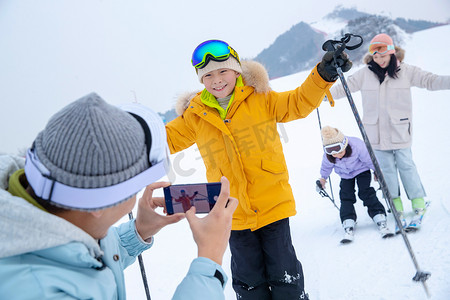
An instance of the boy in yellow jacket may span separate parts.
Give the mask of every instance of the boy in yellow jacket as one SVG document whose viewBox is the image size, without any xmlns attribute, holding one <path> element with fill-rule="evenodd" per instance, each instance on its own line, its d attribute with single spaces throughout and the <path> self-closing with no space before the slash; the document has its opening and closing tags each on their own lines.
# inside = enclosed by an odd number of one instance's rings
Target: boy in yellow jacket
<svg viewBox="0 0 450 300">
<path fill-rule="evenodd" d="M 234 289 L 238 299 L 308 299 L 304 289 L 304 281 L 302 267 L 296 256 L 292 243 L 288 218 L 296 214 L 294 197 L 288 181 L 288 173 L 280 139 L 277 129 L 277 124 L 303 118 L 320 105 L 325 94 L 337 78 L 337 74 L 332 62 L 333 52 L 328 52 L 302 85 L 293 90 L 279 93 L 271 90 L 267 73 L 263 66 L 253 61 L 240 62 L 237 52 L 225 42 L 218 40 L 209 40 L 200 44 L 193 52 L 192 61 L 200 81 L 205 87 L 204 91 L 179 98 L 176 109 L 179 116 L 166 125 L 168 144 L 172 154 L 187 148 L 196 143 L 206 166 L 207 178 L 210 182 L 219 181 L 222 176 L 226 176 L 230 181 L 231 195 L 239 199 L 239 205 L 233 216 L 232 231 L 230 242 L 232 257 L 231 265 Z M 345 54 L 341 54 L 344 64 L 341 69 L 348 71 L 351 67 L 351 63 Z"/>
</svg>

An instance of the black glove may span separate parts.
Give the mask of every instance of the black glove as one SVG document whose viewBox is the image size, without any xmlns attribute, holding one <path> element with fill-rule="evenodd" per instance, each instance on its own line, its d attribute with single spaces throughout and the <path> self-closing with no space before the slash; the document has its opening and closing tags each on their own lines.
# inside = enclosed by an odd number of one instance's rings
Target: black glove
<svg viewBox="0 0 450 300">
<path fill-rule="evenodd" d="M 196 191 L 195 190 L 194 195 L 197 195 L 198 193 L 198 191 Z"/>
<path fill-rule="evenodd" d="M 333 82 L 338 79 L 338 74 L 336 70 L 336 66 L 334 61 L 333 56 L 335 52 L 333 51 L 329 51 L 323 55 L 322 60 L 317 67 L 318 72 L 323 79 L 329 82 Z M 352 63 L 345 52 L 342 52 L 336 59 L 337 63 L 341 68 L 344 73 L 350 70 L 352 66 Z"/>
</svg>

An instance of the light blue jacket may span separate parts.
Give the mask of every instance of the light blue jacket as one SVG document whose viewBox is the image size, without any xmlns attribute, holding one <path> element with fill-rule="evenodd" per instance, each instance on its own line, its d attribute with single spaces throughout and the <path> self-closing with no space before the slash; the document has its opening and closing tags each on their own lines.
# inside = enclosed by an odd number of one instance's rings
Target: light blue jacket
<svg viewBox="0 0 450 300">
<path fill-rule="evenodd" d="M 7 190 L 9 176 L 23 166 L 23 159 L 0 154 L 0 299 L 7 299 L 126 299 L 123 269 L 132 264 L 141 252 L 151 247 L 151 243 L 144 242 L 136 232 L 134 221 L 130 221 L 119 226 L 110 228 L 106 237 L 98 242 L 82 230 L 63 219 L 39 209 L 20 197 L 13 196 Z M 224 299 L 223 288 L 220 282 L 214 275 L 217 269 L 221 272 L 226 283 L 227 278 L 220 266 L 207 258 L 197 258 L 192 262 L 189 272 L 177 289 L 173 299 Z"/>
<path fill-rule="evenodd" d="M 341 159 L 336 158 L 335 164 L 331 163 L 327 158 L 324 152 L 320 173 L 322 178 L 327 179 L 333 170 L 343 179 L 350 179 L 356 177 L 357 175 L 370 169 L 374 170 L 374 167 L 367 149 L 365 143 L 360 139 L 356 137 L 348 137 L 349 142 L 348 142 L 352 150 L 352 154 L 348 157 L 344 157 Z"/>
</svg>

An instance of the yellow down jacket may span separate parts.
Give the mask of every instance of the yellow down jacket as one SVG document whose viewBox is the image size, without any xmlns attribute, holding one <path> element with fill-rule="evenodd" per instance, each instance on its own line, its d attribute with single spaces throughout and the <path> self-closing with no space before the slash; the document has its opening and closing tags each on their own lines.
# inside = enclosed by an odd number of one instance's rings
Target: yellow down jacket
<svg viewBox="0 0 450 300">
<path fill-rule="evenodd" d="M 277 124 L 306 117 L 321 103 L 325 93 L 333 84 L 322 79 L 315 67 L 303 84 L 294 90 L 283 92 L 275 92 L 270 89 L 267 72 L 261 64 L 253 61 L 242 62 L 244 86 L 235 88 L 234 100 L 228 110 L 225 120 L 221 119 L 217 110 L 202 103 L 199 92 L 179 97 L 176 109 L 179 116 L 166 125 L 168 145 L 172 154 L 187 148 L 196 143 L 204 162 L 209 182 L 220 181 L 221 176 L 226 176 L 230 182 L 231 196 L 239 199 L 239 205 L 233 216 L 232 230 L 255 230 L 276 221 L 296 214 L 294 197 L 289 182 L 289 177 L 280 139 L 277 129 Z"/>
</svg>

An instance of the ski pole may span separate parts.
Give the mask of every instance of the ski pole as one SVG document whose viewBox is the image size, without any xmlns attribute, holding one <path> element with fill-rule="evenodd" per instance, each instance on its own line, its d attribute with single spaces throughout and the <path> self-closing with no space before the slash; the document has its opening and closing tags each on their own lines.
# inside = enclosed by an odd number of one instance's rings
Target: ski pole
<svg viewBox="0 0 450 300">
<path fill-rule="evenodd" d="M 392 200 L 382 173 L 366 133 L 360 117 L 355 105 L 352 97 L 341 68 L 340 62 L 337 58 L 345 49 L 352 50 L 356 49 L 362 45 L 363 40 L 361 36 L 347 33 L 340 41 L 334 40 L 328 40 L 323 44 L 322 49 L 326 51 L 334 51 L 334 55 L 333 58 L 338 75 L 342 83 L 345 92 L 356 120 L 366 146 L 375 169 L 375 173 L 378 179 L 378 182 L 385 198 L 388 209 L 388 211 L 392 211 Z M 360 42 L 352 46 L 348 46 L 347 44 L 351 39 L 352 37 L 356 37 L 360 39 Z M 336 49 L 335 45 L 340 45 Z M 378 174 L 382 174 L 379 177 Z"/>
<path fill-rule="evenodd" d="M 331 198 L 334 204 L 334 197 L 332 185 L 330 176 L 329 179 L 329 184 L 331 196 L 333 198 Z M 322 129 L 321 120 L 319 112 L 319 108 L 316 108 L 318 118 L 319 128 L 321 131 Z"/>
<path fill-rule="evenodd" d="M 204 195 L 200 193 L 196 194 L 204 197 L 207 198 L 209 197 L 206 195 Z"/>
<path fill-rule="evenodd" d="M 387 207 L 387 211 L 388 213 L 392 213 L 391 207 L 390 206 L 386 198 L 384 196 L 382 197 L 386 199 L 385 200 Z M 380 189 L 382 192 L 383 193 L 380 183 L 379 186 L 377 190 L 376 191 L 377 193 Z"/>
<path fill-rule="evenodd" d="M 317 179 L 316 184 L 316 189 L 319 194 L 323 197 L 325 197 L 329 198 L 335 207 L 340 211 L 339 207 L 336 204 L 333 198 L 331 198 L 328 194 L 323 188 L 319 179 L 318 181 Z"/>
<path fill-rule="evenodd" d="M 138 258 L 139 263 L 141 274 L 141 275 L 143 282 L 147 300 L 151 300 L 148 283 L 147 280 L 145 268 L 143 261 L 142 255 L 140 254 L 139 253 Z M 132 212 L 131 212 L 127 215 L 129 215 L 129 219 L 131 220 L 134 218 Z"/>
<path fill-rule="evenodd" d="M 333 60 L 338 74 L 352 110 L 361 133 L 374 166 L 376 174 L 384 195 L 390 205 L 395 220 L 397 225 L 400 229 L 401 234 L 408 250 L 417 272 L 413 278 L 413 281 L 422 282 L 425 292 L 428 298 L 430 297 L 430 293 L 426 284 L 426 280 L 431 276 L 431 273 L 422 271 L 419 266 L 409 241 L 403 228 L 398 213 L 393 204 L 392 199 L 382 172 L 375 155 L 356 107 L 342 70 L 337 58 L 345 49 L 353 50 L 360 46 L 363 41 L 361 36 L 347 33 L 340 41 L 333 40 L 329 40 L 324 43 L 322 47 L 323 51 L 334 51 Z M 347 46 L 347 43 L 350 41 L 351 37 L 358 37 L 361 42 L 354 46 Z M 339 44 L 337 48 L 334 45 Z"/>
</svg>

